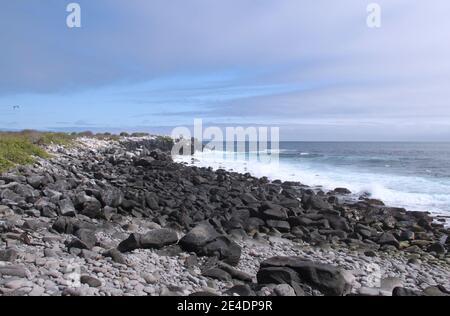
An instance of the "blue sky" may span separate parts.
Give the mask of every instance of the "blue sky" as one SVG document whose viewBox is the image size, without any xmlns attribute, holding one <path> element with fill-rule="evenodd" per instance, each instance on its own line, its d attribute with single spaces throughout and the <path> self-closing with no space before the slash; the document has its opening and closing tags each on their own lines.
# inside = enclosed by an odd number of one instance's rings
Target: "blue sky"
<svg viewBox="0 0 450 316">
<path fill-rule="evenodd" d="M 405 0 L 377 0 L 382 9 L 382 28 L 368 29 L 366 6 L 373 1 L 355 0 L 330 1 L 284 0 L 83 0 L 77 1 L 82 7 L 82 29 L 69 29 L 66 25 L 66 6 L 71 1 L 55 0 L 17 0 L 0 2 L 0 129 L 20 129 L 83 130 L 106 131 L 135 130 L 168 133 L 175 126 L 192 124 L 194 118 L 202 118 L 207 126 L 265 125 L 281 127 L 282 140 L 450 140 L 450 18 L 450 2 L 446 0 L 412 2 Z"/>
</svg>

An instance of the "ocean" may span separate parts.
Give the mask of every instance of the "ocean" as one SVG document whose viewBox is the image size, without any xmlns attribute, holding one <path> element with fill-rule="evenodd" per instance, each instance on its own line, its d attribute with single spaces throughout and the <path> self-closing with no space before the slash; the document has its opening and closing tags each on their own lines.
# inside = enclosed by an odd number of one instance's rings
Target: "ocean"
<svg viewBox="0 0 450 316">
<path fill-rule="evenodd" d="M 273 180 L 278 179 L 286 181 L 298 181 L 304 184 L 329 190 L 339 187 L 344 187 L 350 189 L 356 197 L 366 192 L 373 198 L 380 199 L 390 206 L 403 207 L 412 211 L 428 211 L 441 216 L 450 216 L 450 143 L 400 142 L 280 142 L 279 147 L 279 161 L 278 165 L 256 160 L 257 152 L 242 152 L 230 155 L 223 152 L 206 150 L 202 153 L 197 153 L 194 157 L 194 164 L 198 166 L 207 166 L 240 172 L 248 172 L 257 177 L 266 176 Z M 191 157 L 178 157 L 177 160 L 192 163 Z"/>
</svg>

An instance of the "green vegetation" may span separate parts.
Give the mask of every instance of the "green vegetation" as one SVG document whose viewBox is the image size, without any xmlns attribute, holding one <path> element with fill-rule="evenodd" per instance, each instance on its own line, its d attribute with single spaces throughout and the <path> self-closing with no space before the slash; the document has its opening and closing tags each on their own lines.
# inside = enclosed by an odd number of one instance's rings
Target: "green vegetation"
<svg viewBox="0 0 450 316">
<path fill-rule="evenodd" d="M 148 133 L 134 132 L 136 133 L 132 133 L 131 136 L 132 137 L 143 137 L 151 135 Z"/>
<path fill-rule="evenodd" d="M 163 141 L 169 142 L 173 142 L 173 138 L 170 136 L 166 136 L 160 135 L 162 136 L 157 136 L 156 139 Z"/>
<path fill-rule="evenodd" d="M 54 144 L 67 146 L 72 144 L 76 137 L 76 136 L 71 135 L 66 133 L 42 133 L 35 143 L 35 144 L 42 145 L 47 145 Z"/>
<path fill-rule="evenodd" d="M 129 136 L 125 131 L 119 135 L 108 133 L 99 133 L 95 134 L 91 131 L 87 131 L 78 133 L 46 132 L 41 132 L 33 130 L 25 130 L 20 132 L 0 132 L 0 173 L 4 172 L 16 165 L 30 164 L 34 162 L 37 157 L 45 158 L 51 156 L 44 150 L 45 146 L 53 144 L 67 146 L 71 146 L 78 137 L 90 137 L 102 140 L 115 141 L 120 140 L 121 137 Z M 130 135 L 136 137 L 148 136 L 148 133 L 134 133 Z M 170 140 L 170 137 L 160 136 L 164 139 Z"/>
<path fill-rule="evenodd" d="M 26 164 L 33 163 L 36 157 L 48 157 L 48 154 L 37 144 L 32 142 L 30 138 L 21 133 L 14 134 L 12 133 L 0 133 L 0 172 L 3 172 L 17 164 Z"/>
<path fill-rule="evenodd" d="M 20 132 L 0 132 L 0 172 L 3 172 L 17 165 L 24 164 L 29 164 L 34 162 L 36 157 L 40 157 L 45 158 L 50 156 L 42 147 L 46 145 L 55 144 L 67 146 L 71 144 L 76 137 L 70 134 L 64 133 L 41 132 L 30 130 L 25 130 Z"/>
</svg>

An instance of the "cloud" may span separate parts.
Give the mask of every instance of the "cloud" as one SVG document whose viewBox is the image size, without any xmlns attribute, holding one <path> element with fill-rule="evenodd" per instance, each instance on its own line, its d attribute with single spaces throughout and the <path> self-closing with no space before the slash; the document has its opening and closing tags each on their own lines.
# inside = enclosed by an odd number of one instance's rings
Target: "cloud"
<svg viewBox="0 0 450 316">
<path fill-rule="evenodd" d="M 65 121 L 67 128 L 125 128 L 185 124 L 200 116 L 214 123 L 278 123 L 292 135 L 308 126 L 307 136 L 319 133 L 325 138 L 337 135 L 349 137 L 356 125 L 362 130 L 361 135 L 373 139 L 380 135 L 380 126 L 392 132 L 392 137 L 441 138 L 448 136 L 448 125 L 441 122 L 450 118 L 450 84 L 450 44 L 448 40 L 450 1 L 419 2 L 378 0 L 382 8 L 382 28 L 369 30 L 366 25 L 366 2 L 358 0 L 329 1 L 283 0 L 189 0 L 155 0 L 151 1 L 133 0 L 79 0 L 82 10 L 82 29 L 68 29 L 65 24 L 65 2 L 56 0 L 40 1 L 15 0 L 2 3 L 0 14 L 0 116 L 7 116 L 23 127 L 45 128 Z M 20 114 L 5 110 L 11 104 L 24 104 Z"/>
</svg>

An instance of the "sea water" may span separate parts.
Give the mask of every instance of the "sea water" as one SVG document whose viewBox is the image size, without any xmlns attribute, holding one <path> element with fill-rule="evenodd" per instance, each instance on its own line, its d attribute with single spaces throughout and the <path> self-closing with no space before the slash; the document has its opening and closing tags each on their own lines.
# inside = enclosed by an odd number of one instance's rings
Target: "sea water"
<svg viewBox="0 0 450 316">
<path fill-rule="evenodd" d="M 193 161 L 190 157 L 178 157 L 177 161 L 183 161 L 200 166 L 226 169 L 244 173 L 248 172 L 257 177 L 266 176 L 273 180 L 278 179 L 286 181 L 297 181 L 310 186 L 316 186 L 329 190 L 339 187 L 349 188 L 355 195 L 367 193 L 373 198 L 382 200 L 388 205 L 408 208 L 408 210 L 429 211 L 439 215 L 450 216 L 450 143 L 376 142 L 280 142 L 279 147 L 279 163 L 275 165 L 252 158 L 255 152 L 248 152 L 233 154 L 208 150 L 196 154 Z"/>
</svg>

